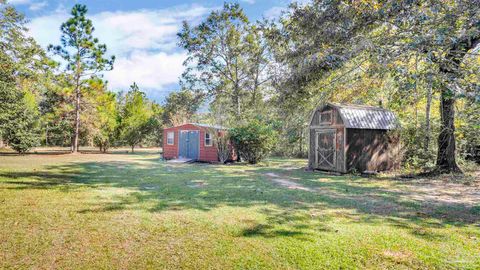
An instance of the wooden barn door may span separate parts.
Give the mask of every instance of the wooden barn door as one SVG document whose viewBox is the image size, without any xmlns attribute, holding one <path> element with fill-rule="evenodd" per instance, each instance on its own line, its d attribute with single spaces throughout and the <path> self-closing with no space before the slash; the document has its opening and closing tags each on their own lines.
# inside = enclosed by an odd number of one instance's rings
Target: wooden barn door
<svg viewBox="0 0 480 270">
<path fill-rule="evenodd" d="M 328 170 L 332 170 L 336 169 L 336 130 L 323 130 L 316 132 L 316 136 L 315 145 L 316 143 L 315 152 L 315 161 L 317 168 L 322 169 Z"/>
</svg>

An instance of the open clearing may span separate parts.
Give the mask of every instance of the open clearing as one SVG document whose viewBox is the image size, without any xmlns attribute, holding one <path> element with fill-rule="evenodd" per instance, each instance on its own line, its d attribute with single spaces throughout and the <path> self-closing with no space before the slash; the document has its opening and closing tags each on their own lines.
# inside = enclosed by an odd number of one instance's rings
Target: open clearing
<svg viewBox="0 0 480 270">
<path fill-rule="evenodd" d="M 446 183 L 443 179 L 427 179 L 363 178 L 349 175 L 335 176 L 304 171 L 305 160 L 271 159 L 257 166 L 241 165 L 169 164 L 161 161 L 157 153 L 144 151 L 134 154 L 121 153 L 107 154 L 0 156 L 0 268 L 71 269 L 140 269 L 149 268 L 172 269 L 348 269 L 353 268 L 410 269 L 480 269 L 480 184 L 478 179 Z"/>
</svg>

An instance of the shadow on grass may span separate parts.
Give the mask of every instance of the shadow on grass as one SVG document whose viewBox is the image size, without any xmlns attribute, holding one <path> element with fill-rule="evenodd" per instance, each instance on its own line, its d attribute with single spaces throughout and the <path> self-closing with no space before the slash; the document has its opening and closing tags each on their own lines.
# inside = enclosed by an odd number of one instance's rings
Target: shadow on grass
<svg viewBox="0 0 480 270">
<path fill-rule="evenodd" d="M 306 172 L 300 169 L 245 166 L 232 166 L 197 164 L 168 164 L 156 158 L 145 158 L 138 162 L 119 161 L 111 162 L 90 162 L 49 166 L 39 172 L 0 172 L 1 188 L 22 190 L 31 189 L 57 189 L 67 192 L 73 191 L 77 188 L 124 188 L 132 191 L 115 197 L 113 202 L 99 202 L 79 211 L 83 214 L 138 209 L 154 212 L 193 209 L 208 211 L 217 207 L 226 206 L 246 207 L 257 206 L 261 207 L 261 213 L 267 217 L 265 224 L 252 224 L 241 232 L 239 236 L 250 237 L 295 237 L 308 234 L 310 230 L 325 232 L 333 231 L 325 223 L 333 218 L 341 218 L 348 222 L 353 222 L 374 224 L 387 223 L 410 231 L 412 235 L 434 241 L 441 240 L 441 236 L 424 228 L 439 228 L 448 224 L 461 226 L 478 223 L 480 219 L 477 208 L 467 205 L 450 203 L 442 201 L 416 202 L 403 200 L 404 191 L 393 190 L 363 183 L 361 178 L 348 176 L 335 176 Z M 293 190 L 275 184 L 264 175 L 269 172 L 273 172 L 286 175 L 317 191 Z M 275 226 L 283 226 L 291 229 L 280 229 Z M 328 214 L 321 213 L 328 209 Z"/>
<path fill-rule="evenodd" d="M 78 154 L 91 154 L 112 155 L 122 155 L 126 154 L 131 155 L 139 155 L 139 156 L 147 154 L 160 154 L 162 150 L 158 149 L 141 148 L 137 149 L 133 152 L 129 149 L 111 149 L 106 152 L 103 152 L 97 149 L 80 149 Z M 0 151 L 0 156 L 27 156 L 32 155 L 49 156 L 72 155 L 72 152 L 67 148 L 62 149 L 44 149 L 34 150 L 29 152 L 23 153 L 19 153 L 12 151 Z"/>
<path fill-rule="evenodd" d="M 280 237 L 293 237 L 304 236 L 305 232 L 298 230 L 274 229 L 276 228 L 272 225 L 268 224 L 257 224 L 252 227 L 243 230 L 240 236 L 247 237 L 263 237 L 267 238 Z M 299 239 L 307 240 L 308 239 L 303 237 Z"/>
<path fill-rule="evenodd" d="M 24 153 L 10 152 L 0 152 L 0 156 L 18 156 L 37 155 L 46 155 L 50 156 L 61 155 L 71 154 L 71 151 L 57 150 L 54 151 L 37 151 Z"/>
</svg>

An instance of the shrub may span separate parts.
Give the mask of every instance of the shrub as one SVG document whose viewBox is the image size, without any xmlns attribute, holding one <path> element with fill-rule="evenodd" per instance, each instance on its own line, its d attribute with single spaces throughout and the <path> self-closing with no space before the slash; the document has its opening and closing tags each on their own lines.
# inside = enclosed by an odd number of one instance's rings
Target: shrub
<svg viewBox="0 0 480 270">
<path fill-rule="evenodd" d="M 220 134 L 217 132 L 213 131 L 212 134 L 215 134 L 215 139 L 214 141 L 217 147 L 217 152 L 219 160 L 221 163 L 225 163 L 226 161 L 230 159 L 231 155 L 230 136 L 228 134 L 224 133 Z"/>
<path fill-rule="evenodd" d="M 110 147 L 113 140 L 111 137 L 113 137 L 103 134 L 96 134 L 93 139 L 93 142 L 95 146 L 99 148 L 100 152 L 106 153 L 106 152 Z"/>
<path fill-rule="evenodd" d="M 17 152 L 22 154 L 28 152 L 32 148 L 38 145 L 39 140 L 38 133 L 35 116 L 30 110 L 19 111 L 15 112 L 11 112 L 15 120 L 6 125 L 4 137 L 11 148 Z"/>
<path fill-rule="evenodd" d="M 38 145 L 38 137 L 33 133 L 29 130 L 16 130 L 9 139 L 8 142 L 11 148 L 17 152 L 22 154 L 27 152 L 32 148 Z"/>
<path fill-rule="evenodd" d="M 265 158 L 273 148 L 277 140 L 277 133 L 268 125 L 256 119 L 244 125 L 238 127 L 231 130 L 230 135 L 232 141 L 240 156 L 251 164 L 255 164 Z"/>
</svg>

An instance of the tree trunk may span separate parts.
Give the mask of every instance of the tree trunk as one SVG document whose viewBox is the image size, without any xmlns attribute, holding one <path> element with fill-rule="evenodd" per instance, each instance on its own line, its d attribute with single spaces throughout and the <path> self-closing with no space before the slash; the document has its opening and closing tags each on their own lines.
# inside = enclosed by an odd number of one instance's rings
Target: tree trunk
<svg viewBox="0 0 480 270">
<path fill-rule="evenodd" d="M 45 146 L 48 146 L 48 126 L 47 124 L 45 131 Z"/>
<path fill-rule="evenodd" d="M 134 149 L 135 145 L 132 145 L 131 147 L 132 153 L 134 153 Z"/>
<path fill-rule="evenodd" d="M 456 162 L 455 151 L 454 116 L 455 118 L 454 109 L 455 101 L 454 92 L 450 90 L 448 84 L 454 82 L 454 80 L 450 81 L 447 80 L 441 87 L 441 130 L 438 139 L 438 152 L 436 166 L 436 170 L 441 173 L 446 173 L 457 172 L 462 173 Z M 480 35 L 477 31 L 473 36 L 467 35 L 459 39 L 453 45 L 449 50 L 445 57 L 446 61 L 440 64 L 440 71 L 447 78 L 456 79 L 460 76 L 459 69 L 464 58 L 467 55 L 468 51 L 476 47 L 480 42 Z M 480 20 L 475 23 L 477 30 L 480 29 Z"/>
<path fill-rule="evenodd" d="M 427 153 L 429 148 L 430 140 L 430 127 L 431 129 L 430 122 L 430 114 L 431 108 L 432 94 L 432 90 L 431 85 L 429 85 L 427 91 L 427 100 L 426 109 L 425 114 L 426 112 L 425 127 L 425 134 L 424 149 L 425 153 Z"/>
<path fill-rule="evenodd" d="M 253 88 L 252 99 L 252 107 L 256 109 L 257 99 L 257 94 L 259 87 L 259 73 L 257 68 L 257 72 L 255 74 L 254 84 Z"/>
<path fill-rule="evenodd" d="M 445 173 L 457 173 L 461 172 L 461 171 L 456 162 L 455 149 L 455 137 L 454 130 L 455 132 L 454 119 L 455 114 L 454 110 L 455 100 L 449 93 L 449 91 L 444 85 L 441 94 L 441 102 L 440 106 L 441 116 L 441 130 L 438 139 L 438 152 L 436 166 L 438 172 Z"/>
<path fill-rule="evenodd" d="M 74 136 L 72 149 L 72 153 L 77 153 L 78 151 L 79 136 L 80 122 L 80 87 L 77 86 L 76 92 L 75 109 L 75 121 Z"/>
<path fill-rule="evenodd" d="M 300 134 L 299 145 L 299 157 L 302 157 L 303 155 L 303 129 L 304 128 L 300 129 L 300 133 L 299 136 Z"/>
<path fill-rule="evenodd" d="M 415 80 L 414 91 L 415 109 L 415 136 L 417 139 L 418 131 L 418 76 L 418 54 L 417 52 L 415 59 Z"/>
<path fill-rule="evenodd" d="M 234 101 L 236 108 L 236 112 L 237 120 L 240 120 L 241 118 L 241 104 L 240 91 L 238 83 L 236 83 L 234 87 Z"/>
<path fill-rule="evenodd" d="M 236 111 L 237 119 L 240 119 L 241 117 L 241 109 L 240 98 L 238 93 L 236 93 L 235 98 L 236 107 Z"/>
</svg>

